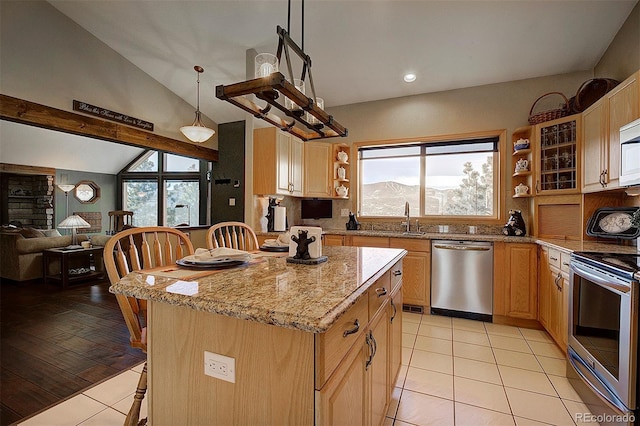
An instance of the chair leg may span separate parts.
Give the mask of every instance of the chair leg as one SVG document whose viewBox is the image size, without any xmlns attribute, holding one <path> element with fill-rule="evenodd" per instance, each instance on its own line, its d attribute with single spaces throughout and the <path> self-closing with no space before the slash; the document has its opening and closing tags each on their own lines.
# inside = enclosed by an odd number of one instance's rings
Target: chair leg
<svg viewBox="0 0 640 426">
<path fill-rule="evenodd" d="M 142 426 L 147 424 L 147 418 L 139 420 L 142 401 L 143 401 L 147 388 L 147 363 L 145 362 L 137 387 L 136 392 L 134 396 L 134 400 L 125 421 L 125 426 L 135 426 L 139 425 Z"/>
</svg>

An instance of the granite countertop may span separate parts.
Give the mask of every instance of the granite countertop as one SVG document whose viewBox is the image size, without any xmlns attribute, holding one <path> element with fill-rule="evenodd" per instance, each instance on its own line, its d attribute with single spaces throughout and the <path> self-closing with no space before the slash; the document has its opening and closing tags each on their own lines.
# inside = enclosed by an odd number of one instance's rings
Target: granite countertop
<svg viewBox="0 0 640 426">
<path fill-rule="evenodd" d="M 328 261 L 317 265 L 304 265 L 287 263 L 285 256 L 278 257 L 266 255 L 245 266 L 213 271 L 208 275 L 197 278 L 197 294 L 186 295 L 173 292 L 179 280 L 170 276 L 152 275 L 143 271 L 130 273 L 110 288 L 110 292 L 238 318 L 316 333 L 324 332 L 351 306 L 355 303 L 382 274 L 406 254 L 405 250 L 397 249 L 358 247 L 323 247 L 323 254 L 328 256 Z M 193 288 L 196 278 L 183 278 L 182 282 L 189 281 L 188 287 Z M 196 269 L 193 273 L 208 272 Z"/>
<path fill-rule="evenodd" d="M 615 240 L 608 241 L 603 239 L 596 241 L 585 241 L 558 239 L 548 239 L 531 236 L 517 237 L 498 234 L 474 234 L 452 233 L 437 233 L 405 234 L 401 232 L 370 230 L 365 230 L 349 231 L 338 229 L 324 229 L 323 234 L 340 235 L 351 235 L 377 237 L 400 238 L 435 240 L 453 240 L 486 241 L 514 243 L 531 243 L 549 247 L 569 252 L 578 251 L 606 252 L 615 253 L 624 253 L 633 254 L 637 253 L 637 247 L 617 244 Z M 258 235 L 263 235 L 277 237 L 280 233 L 272 232 L 257 232 Z"/>
</svg>

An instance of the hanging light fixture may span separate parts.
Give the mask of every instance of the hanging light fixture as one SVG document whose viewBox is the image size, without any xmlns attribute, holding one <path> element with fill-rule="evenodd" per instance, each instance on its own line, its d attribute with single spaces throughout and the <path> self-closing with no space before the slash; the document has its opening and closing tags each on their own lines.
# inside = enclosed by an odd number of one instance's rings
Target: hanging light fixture
<svg viewBox="0 0 640 426">
<path fill-rule="evenodd" d="M 304 0 L 302 0 L 302 47 L 298 46 L 291 38 L 288 31 L 278 26 L 276 30 L 279 40 L 276 57 L 277 62 L 272 65 L 267 66 L 264 62 L 260 62 L 260 67 L 256 71 L 256 78 L 231 85 L 220 85 L 216 87 L 216 97 L 226 101 L 275 126 L 298 137 L 304 141 L 341 136 L 345 137 L 348 133 L 347 129 L 324 111 L 323 106 L 319 106 L 319 99 L 316 95 L 311 68 L 311 57 L 304 52 Z M 290 48 L 302 61 L 302 70 L 300 78 L 294 78 L 290 57 Z M 253 95 L 258 99 L 267 103 L 264 108 L 259 105 L 244 95 Z M 311 97 L 306 96 L 304 89 L 306 75 L 308 76 Z M 280 65 L 282 54 L 285 53 L 286 68 Z M 284 118 L 271 112 L 273 107 L 286 117 Z M 288 0 L 288 21 L 290 20 L 291 0 Z M 285 68 L 290 78 L 285 77 L 279 70 Z M 279 101 L 280 95 L 284 96 L 285 102 Z"/>
<path fill-rule="evenodd" d="M 197 108 L 195 114 L 195 120 L 192 125 L 180 127 L 180 131 L 190 140 L 199 143 L 204 142 L 210 138 L 215 132 L 214 130 L 207 127 L 201 122 L 201 113 L 199 109 L 199 86 L 200 82 L 199 80 L 200 74 L 204 72 L 204 70 L 201 66 L 195 65 L 194 69 L 197 73 Z"/>
</svg>

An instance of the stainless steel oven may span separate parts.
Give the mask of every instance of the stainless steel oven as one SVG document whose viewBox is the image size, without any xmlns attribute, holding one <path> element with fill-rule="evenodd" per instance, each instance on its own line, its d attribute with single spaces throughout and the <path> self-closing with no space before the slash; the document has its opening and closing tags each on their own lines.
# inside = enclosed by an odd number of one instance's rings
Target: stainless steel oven
<svg viewBox="0 0 640 426">
<path fill-rule="evenodd" d="M 594 414 L 617 416 L 621 424 L 631 424 L 638 413 L 638 328 L 638 256 L 633 254 L 574 253 L 571 259 L 569 313 L 568 363 L 567 370 L 570 381 Z"/>
</svg>

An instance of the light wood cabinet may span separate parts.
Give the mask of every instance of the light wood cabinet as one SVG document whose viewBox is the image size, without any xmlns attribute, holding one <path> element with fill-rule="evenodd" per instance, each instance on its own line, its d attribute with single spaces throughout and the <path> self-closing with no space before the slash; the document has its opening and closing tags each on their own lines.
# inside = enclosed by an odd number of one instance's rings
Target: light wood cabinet
<svg viewBox="0 0 640 426">
<path fill-rule="evenodd" d="M 509 318 L 529 320 L 536 320 L 538 316 L 538 289 L 537 276 L 538 250 L 536 244 L 494 242 L 494 315 L 505 316 Z"/>
<path fill-rule="evenodd" d="M 325 246 L 341 246 L 345 245 L 344 242 L 344 238 L 346 238 L 342 235 L 325 234 L 323 237 L 323 242 Z"/>
<path fill-rule="evenodd" d="M 359 247 L 374 247 L 389 248 L 389 238 L 385 237 L 378 237 L 355 235 L 351 235 L 345 237 L 345 245 Z"/>
<path fill-rule="evenodd" d="M 423 307 L 424 311 L 429 312 L 430 304 L 430 267 L 431 255 L 430 250 L 431 240 L 413 239 L 391 238 L 389 247 L 394 248 L 402 248 L 408 251 L 404 259 L 403 284 L 403 303 L 410 305 L 414 305 Z"/>
<path fill-rule="evenodd" d="M 539 282 L 540 290 L 539 319 L 541 323 L 561 349 L 566 353 L 567 349 L 568 333 L 568 313 L 569 283 L 568 260 L 560 260 L 563 259 L 568 259 L 568 253 L 564 253 L 552 248 L 540 247 L 540 269 L 539 273 L 541 278 Z"/>
<path fill-rule="evenodd" d="M 533 132 L 534 126 L 527 126 L 515 130 L 512 135 L 512 159 L 513 157 L 512 165 L 513 169 L 512 180 L 512 197 L 515 198 L 532 197 L 534 191 L 533 184 L 533 172 L 534 168 L 533 151 L 532 147 L 534 143 Z M 530 144 L 528 149 L 521 149 L 516 151 L 513 147 L 519 139 L 528 139 Z M 521 184 L 528 187 L 528 192 L 525 194 L 515 194 L 515 188 Z M 522 160 L 527 162 L 527 169 L 521 169 L 517 167 L 517 163 Z"/>
<path fill-rule="evenodd" d="M 350 182 L 350 177 L 351 173 L 350 171 L 351 151 L 349 145 L 343 144 L 333 144 L 332 153 L 333 170 L 332 175 L 333 182 L 332 195 L 338 198 L 347 198 L 351 195 Z M 338 195 L 337 188 L 341 186 L 347 187 L 347 196 L 342 196 Z M 346 154 L 346 160 L 340 157 Z"/>
<path fill-rule="evenodd" d="M 620 127 L 640 117 L 640 70 L 621 83 L 582 113 L 583 143 L 583 162 L 585 166 L 582 173 L 583 181 L 582 192 L 591 192 L 617 188 L 619 179 L 620 167 L 620 150 L 619 131 Z"/>
<path fill-rule="evenodd" d="M 574 193 L 579 193 L 581 188 L 580 179 L 580 166 L 581 114 L 574 115 L 535 125 L 535 139 L 537 143 L 535 149 L 535 169 L 536 181 L 535 190 L 537 195 L 548 195 Z"/>
<path fill-rule="evenodd" d="M 402 317 L 398 305 L 402 300 L 402 262 L 399 262 L 383 275 L 348 313 L 349 317 L 345 323 L 335 325 L 326 333 L 331 333 L 336 329 L 334 343 L 325 342 L 323 354 L 316 354 L 316 363 L 322 364 L 322 359 L 327 356 L 341 360 L 335 368 L 327 370 L 327 381 L 316 378 L 316 423 L 324 425 L 352 424 L 365 425 L 380 425 L 384 420 L 389 403 L 393 386 L 401 365 Z M 353 317 L 363 318 L 363 306 L 358 306 L 368 300 L 369 321 L 359 322 L 360 326 L 356 332 L 344 336 L 344 330 L 353 330 Z M 335 344 L 343 344 L 346 338 L 351 338 L 351 349 L 345 354 L 340 349 L 333 351 Z M 354 309 L 360 313 L 353 313 Z"/>
<path fill-rule="evenodd" d="M 254 194 L 263 195 L 279 194 L 280 195 L 303 196 L 303 142 L 290 134 L 282 132 L 273 127 L 254 129 L 254 146 L 253 187 Z"/>
<path fill-rule="evenodd" d="M 333 152 L 331 144 L 319 142 L 307 142 L 304 146 L 304 197 L 323 197 L 325 198 L 334 196 L 332 182 L 333 164 L 331 160 Z"/>
</svg>

